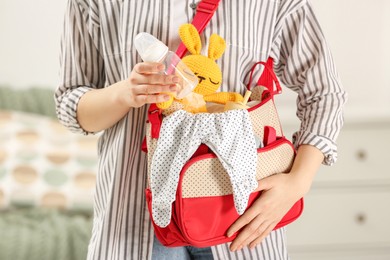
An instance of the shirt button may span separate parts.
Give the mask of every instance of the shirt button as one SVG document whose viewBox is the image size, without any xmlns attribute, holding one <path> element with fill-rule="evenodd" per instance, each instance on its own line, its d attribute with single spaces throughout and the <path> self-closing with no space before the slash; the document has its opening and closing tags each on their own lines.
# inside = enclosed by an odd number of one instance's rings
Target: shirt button
<svg viewBox="0 0 390 260">
<path fill-rule="evenodd" d="M 190 9 L 191 8 L 195 10 L 197 7 L 197 3 L 191 3 L 190 5 Z"/>
</svg>

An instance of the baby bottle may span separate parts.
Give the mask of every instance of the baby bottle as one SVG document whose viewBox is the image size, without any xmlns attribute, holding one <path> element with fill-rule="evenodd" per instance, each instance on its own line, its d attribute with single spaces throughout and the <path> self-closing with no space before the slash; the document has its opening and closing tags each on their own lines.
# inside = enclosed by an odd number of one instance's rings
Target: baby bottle
<svg viewBox="0 0 390 260">
<path fill-rule="evenodd" d="M 174 52 L 170 51 L 167 46 L 149 33 L 141 32 L 135 37 L 134 44 L 136 49 L 144 62 L 159 62 L 165 64 L 165 69 L 164 74 L 169 75 L 174 74 L 182 79 L 180 87 L 177 92 L 176 98 L 181 99 L 188 95 L 198 84 L 198 79 L 196 75 L 188 68 Z"/>
</svg>

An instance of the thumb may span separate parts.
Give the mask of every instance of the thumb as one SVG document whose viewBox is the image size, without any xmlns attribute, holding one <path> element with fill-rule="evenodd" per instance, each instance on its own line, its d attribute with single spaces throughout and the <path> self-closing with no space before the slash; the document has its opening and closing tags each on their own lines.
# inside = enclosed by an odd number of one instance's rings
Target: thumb
<svg viewBox="0 0 390 260">
<path fill-rule="evenodd" d="M 257 186 L 256 191 L 267 190 L 271 189 L 274 185 L 273 186 L 274 180 L 273 182 L 274 176 L 273 174 L 273 176 L 269 176 L 262 179 L 258 180 L 258 188 Z"/>
</svg>

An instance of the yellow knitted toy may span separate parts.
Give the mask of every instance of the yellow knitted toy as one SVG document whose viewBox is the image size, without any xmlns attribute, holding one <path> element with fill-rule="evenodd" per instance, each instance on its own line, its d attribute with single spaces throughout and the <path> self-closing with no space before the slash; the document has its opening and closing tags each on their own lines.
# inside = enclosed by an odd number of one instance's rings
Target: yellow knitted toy
<svg viewBox="0 0 390 260">
<path fill-rule="evenodd" d="M 201 40 L 197 29 L 191 24 L 185 24 L 180 27 L 179 32 L 180 38 L 191 54 L 183 58 L 182 61 L 198 76 L 199 82 L 191 94 L 183 99 L 178 101 L 184 105 L 184 110 L 194 113 L 203 112 L 207 112 L 206 106 L 204 101 L 225 104 L 229 101 L 242 102 L 244 98 L 239 93 L 231 92 L 217 92 L 222 82 L 222 73 L 215 60 L 221 57 L 225 50 L 226 46 L 224 39 L 216 34 L 212 34 L 210 38 L 210 43 L 208 51 L 208 56 L 201 55 Z M 169 101 L 157 104 L 160 109 L 166 109 L 170 107 L 173 101 L 173 95 L 171 94 L 171 98 Z"/>
</svg>

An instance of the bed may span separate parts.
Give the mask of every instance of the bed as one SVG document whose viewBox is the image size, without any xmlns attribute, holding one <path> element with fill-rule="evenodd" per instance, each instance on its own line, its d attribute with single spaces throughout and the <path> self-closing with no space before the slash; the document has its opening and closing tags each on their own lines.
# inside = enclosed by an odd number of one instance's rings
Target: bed
<svg viewBox="0 0 390 260">
<path fill-rule="evenodd" d="M 96 148 L 98 135 L 90 135 L 86 136 L 74 134 L 65 129 L 55 118 L 53 91 L 48 88 L 34 87 L 18 91 L 6 86 L 0 86 L 0 259 L 31 260 L 68 260 L 85 259 L 92 226 L 92 206 L 97 167 L 97 153 Z"/>
</svg>

